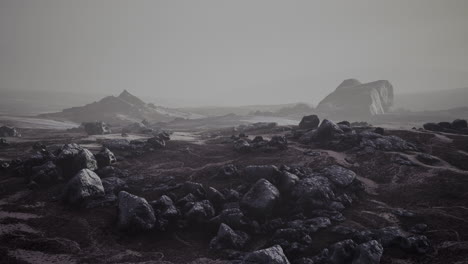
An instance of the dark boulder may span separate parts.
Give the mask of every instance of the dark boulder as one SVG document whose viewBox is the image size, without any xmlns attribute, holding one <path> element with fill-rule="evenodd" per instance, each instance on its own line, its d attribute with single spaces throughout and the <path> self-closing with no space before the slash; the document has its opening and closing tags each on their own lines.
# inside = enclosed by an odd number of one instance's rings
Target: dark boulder
<svg viewBox="0 0 468 264">
<path fill-rule="evenodd" d="M 374 130 L 374 133 L 382 135 L 384 135 L 385 131 L 384 129 L 380 127 L 376 127 Z"/>
<path fill-rule="evenodd" d="M 225 203 L 226 199 L 224 195 L 221 192 L 216 189 L 212 187 L 208 187 L 207 191 L 206 192 L 207 199 L 217 208 L 219 208 Z"/>
<path fill-rule="evenodd" d="M 339 187 L 345 187 L 349 185 L 353 182 L 356 177 L 356 174 L 352 171 L 338 165 L 333 165 L 328 167 L 323 170 L 323 174 L 333 183 Z"/>
<path fill-rule="evenodd" d="M 249 237 L 245 232 L 239 231 L 235 231 L 227 225 L 223 223 L 219 228 L 216 237 L 211 240 L 210 244 L 210 248 L 214 250 L 231 249 L 240 250 L 244 248 L 249 238 Z"/>
<path fill-rule="evenodd" d="M 293 188 L 299 180 L 299 177 L 294 174 L 291 173 L 286 171 L 282 171 L 280 175 L 278 181 L 278 187 L 281 192 L 286 193 L 290 193 L 293 189 Z"/>
<path fill-rule="evenodd" d="M 354 255 L 354 252 L 357 246 L 355 242 L 350 239 L 346 239 L 348 240 L 341 241 L 334 244 L 329 248 L 330 255 L 329 256 L 329 263 L 332 264 L 344 264 L 351 263 L 353 259 Z"/>
<path fill-rule="evenodd" d="M 456 130 L 460 130 L 468 128 L 468 125 L 466 120 L 461 119 L 457 119 L 455 120 L 451 123 L 451 127 Z"/>
<path fill-rule="evenodd" d="M 332 184 L 328 178 L 321 176 L 314 176 L 302 179 L 296 184 L 293 190 L 292 194 L 297 200 L 297 204 L 305 210 L 307 211 L 328 206 L 331 201 L 336 197 L 332 189 Z"/>
<path fill-rule="evenodd" d="M 243 139 L 240 139 L 235 141 L 233 146 L 235 151 L 242 153 L 246 153 L 251 152 L 253 147 L 250 145 L 248 141 Z"/>
<path fill-rule="evenodd" d="M 146 231 L 151 229 L 155 226 L 156 218 L 153 209 L 144 198 L 133 195 L 124 191 L 121 191 L 118 196 L 119 201 L 118 206 L 118 227 L 123 230 L 132 231 Z"/>
<path fill-rule="evenodd" d="M 17 128 L 6 126 L 1 126 L 0 129 L 0 137 L 19 137 L 21 136 L 16 129 Z"/>
<path fill-rule="evenodd" d="M 100 152 L 95 155 L 99 168 L 103 168 L 104 167 L 109 166 L 116 162 L 116 158 L 114 154 L 108 149 L 107 148 L 103 148 Z"/>
<path fill-rule="evenodd" d="M 425 130 L 439 132 L 443 130 L 444 129 L 437 124 L 435 123 L 426 123 L 422 125 Z"/>
<path fill-rule="evenodd" d="M 245 167 L 243 176 L 242 178 L 247 181 L 252 182 L 258 181 L 258 180 L 262 178 L 266 179 L 271 182 L 276 182 L 279 177 L 281 173 L 277 167 L 273 165 L 252 165 Z"/>
<path fill-rule="evenodd" d="M 371 241 L 361 244 L 355 249 L 355 252 L 352 264 L 379 264 L 383 253 L 383 248 L 381 244 L 377 241 L 375 240 L 371 240 Z"/>
<path fill-rule="evenodd" d="M 100 179 L 94 172 L 88 169 L 82 169 L 68 182 L 64 189 L 63 196 L 64 200 L 69 203 L 74 205 L 78 205 L 89 200 L 100 197 L 104 196 L 105 192 L 104 188 Z"/>
<path fill-rule="evenodd" d="M 271 215 L 275 206 L 278 202 L 280 194 L 277 188 L 272 184 L 268 181 L 264 179 L 258 180 L 244 196 L 241 201 L 241 208 L 247 212 L 247 214 L 257 217 L 262 218 Z"/>
<path fill-rule="evenodd" d="M 306 130 L 316 129 L 318 126 L 320 122 L 319 117 L 318 119 L 317 115 L 309 115 L 303 117 L 299 124 L 299 128 L 302 129 L 308 129 Z"/>
<path fill-rule="evenodd" d="M 286 256 L 285 255 L 281 246 L 277 245 L 276 245 L 269 248 L 258 250 L 246 255 L 242 262 L 242 264 L 288 264 L 290 263 Z"/>
<path fill-rule="evenodd" d="M 228 164 L 221 167 L 216 175 L 216 178 L 223 179 L 230 179 L 235 178 L 239 176 L 238 170 L 236 166 L 232 164 Z"/>
<path fill-rule="evenodd" d="M 0 147 L 6 147 L 10 145 L 7 141 L 6 139 L 2 138 L 0 138 Z"/>
<path fill-rule="evenodd" d="M 110 128 L 109 127 L 106 123 L 102 122 L 85 122 L 81 124 L 88 135 L 99 135 L 110 134 L 111 132 Z"/>
<path fill-rule="evenodd" d="M 30 178 L 30 180 L 35 182 L 39 184 L 47 184 L 54 183 L 61 179 L 62 175 L 61 169 L 56 166 L 52 161 L 49 161 L 44 164 L 39 166 L 32 167 L 32 175 Z"/>
<path fill-rule="evenodd" d="M 274 135 L 268 143 L 269 146 L 272 147 L 277 148 L 281 150 L 287 149 L 288 144 L 287 140 L 285 136 L 281 136 L 277 135 L 275 137 Z"/>
<path fill-rule="evenodd" d="M 101 180 L 103 186 L 105 191 L 106 195 L 116 195 L 120 192 L 123 191 L 128 190 L 128 186 L 125 181 L 117 177 L 108 177 Z"/>
<path fill-rule="evenodd" d="M 198 202 L 194 202 L 190 209 L 188 211 L 185 215 L 189 220 L 198 223 L 208 222 L 215 214 L 215 211 L 210 201 L 206 200 L 203 200 Z"/>
<path fill-rule="evenodd" d="M 316 131 L 316 137 L 321 140 L 324 139 L 331 139 L 335 137 L 336 135 L 343 134 L 343 130 L 340 127 L 330 120 L 324 119 Z"/>
<path fill-rule="evenodd" d="M 202 184 L 188 181 L 183 184 L 183 191 L 187 194 L 191 193 L 192 194 L 196 196 L 201 198 L 205 197 L 206 193 L 206 192 Z"/>
<path fill-rule="evenodd" d="M 165 148 L 166 145 L 165 140 L 161 139 L 161 138 L 157 136 L 155 137 L 150 138 L 147 140 L 147 144 L 151 147 L 157 149 Z"/>
<path fill-rule="evenodd" d="M 93 171 L 97 169 L 98 165 L 96 160 L 94 156 L 90 151 L 86 149 L 83 149 L 79 151 L 79 153 L 74 157 L 73 164 L 73 169 L 74 171 L 78 171 L 82 169 L 88 169 Z"/>
</svg>

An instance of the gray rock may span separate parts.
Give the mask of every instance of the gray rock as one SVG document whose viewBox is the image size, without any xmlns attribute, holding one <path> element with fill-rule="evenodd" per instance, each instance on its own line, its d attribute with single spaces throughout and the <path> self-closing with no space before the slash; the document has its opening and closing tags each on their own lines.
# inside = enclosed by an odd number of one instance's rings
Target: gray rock
<svg viewBox="0 0 468 264">
<path fill-rule="evenodd" d="M 459 130 L 468 128 L 468 124 L 466 120 L 461 119 L 457 119 L 455 120 L 451 123 L 451 127 L 454 129 Z"/>
<path fill-rule="evenodd" d="M 106 195 L 109 194 L 113 194 L 117 195 L 120 192 L 128 189 L 128 187 L 125 181 L 117 177 L 106 177 L 108 178 L 101 179 L 102 184 L 105 190 Z"/>
<path fill-rule="evenodd" d="M 186 194 L 191 193 L 196 196 L 199 197 L 205 197 L 206 193 L 206 192 L 202 184 L 188 181 L 183 184 L 183 189 Z"/>
<path fill-rule="evenodd" d="M 247 141 L 243 139 L 240 139 L 235 141 L 233 146 L 235 151 L 242 153 L 246 153 L 252 151 L 252 146 Z"/>
<path fill-rule="evenodd" d="M 73 164 L 74 171 L 78 171 L 82 169 L 86 169 L 93 170 L 91 171 L 97 170 L 98 167 L 97 162 L 94 156 L 90 151 L 86 149 L 82 149 L 74 159 Z"/>
<path fill-rule="evenodd" d="M 361 244 L 355 249 L 355 254 L 353 259 L 352 264 L 377 264 L 379 263 L 383 253 L 383 248 L 381 244 L 377 241 L 375 240 L 371 240 L 371 241 Z"/>
<path fill-rule="evenodd" d="M 277 135 L 275 137 L 274 135 L 268 143 L 268 146 L 280 149 L 281 150 L 287 149 L 288 145 L 288 144 L 287 140 L 285 136 L 281 136 Z"/>
<path fill-rule="evenodd" d="M 332 189 L 332 185 L 328 178 L 321 176 L 315 176 L 313 177 L 308 177 L 300 180 L 295 186 L 293 190 L 292 195 L 296 198 L 299 205 L 305 210 L 313 210 L 318 208 L 322 208 L 328 205 L 335 196 L 335 195 Z"/>
<path fill-rule="evenodd" d="M 63 197 L 65 201 L 71 204 L 77 205 L 88 200 L 104 196 L 105 192 L 104 188 L 100 179 L 94 172 L 88 169 L 82 169 L 69 181 L 65 187 L 63 194 Z"/>
<path fill-rule="evenodd" d="M 280 195 L 279 190 L 272 184 L 268 181 L 264 179 L 258 180 L 244 196 L 241 201 L 241 208 L 247 212 L 250 215 L 257 217 L 265 217 L 272 214 L 273 210 L 279 199 Z"/>
<path fill-rule="evenodd" d="M 155 226 L 156 218 L 153 209 L 144 198 L 136 196 L 124 191 L 121 191 L 118 196 L 119 201 L 118 206 L 118 225 L 119 229 L 130 231 L 146 231 L 151 229 Z"/>
<path fill-rule="evenodd" d="M 281 246 L 277 245 L 276 245 L 269 248 L 264 249 L 255 251 L 245 256 L 245 257 L 242 262 L 242 264 L 288 264 L 290 263 L 286 256 L 285 255 Z"/>
<path fill-rule="evenodd" d="M 84 129 L 88 135 L 97 135 L 110 134 L 111 132 L 110 128 L 109 127 L 106 123 L 102 122 L 85 122 L 81 124 L 84 128 Z"/>
<path fill-rule="evenodd" d="M 330 255 L 329 256 L 329 263 L 332 264 L 345 264 L 350 263 L 353 259 L 355 248 L 357 247 L 356 243 L 352 240 L 350 239 L 346 239 L 348 240 L 341 241 L 334 244 L 329 248 Z"/>
<path fill-rule="evenodd" d="M 356 177 L 356 174 L 352 171 L 346 168 L 337 165 L 333 165 L 324 169 L 323 173 L 331 182 L 340 187 L 345 187 L 349 185 L 353 182 Z"/>
<path fill-rule="evenodd" d="M 276 182 L 281 173 L 277 167 L 273 165 L 253 165 L 245 167 L 244 172 L 243 179 L 250 182 L 255 182 L 262 178 L 267 180 L 271 182 Z"/>
<path fill-rule="evenodd" d="M 152 147 L 156 149 L 166 148 L 165 147 L 166 145 L 165 140 L 161 139 L 161 138 L 157 136 L 152 138 L 151 138 L 147 140 L 147 144 Z"/>
<path fill-rule="evenodd" d="M 319 117 L 318 119 L 317 115 L 307 115 L 309 116 L 304 116 L 301 120 L 299 124 L 299 128 L 302 129 L 306 129 L 308 130 L 317 128 L 320 122 Z"/>
<path fill-rule="evenodd" d="M 218 208 L 226 201 L 226 199 L 224 195 L 216 189 L 212 187 L 209 187 L 206 192 L 208 200 L 210 200 L 210 202 Z"/>
<path fill-rule="evenodd" d="M 340 127 L 330 120 L 324 119 L 319 126 L 316 131 L 316 135 L 317 139 L 331 139 L 335 137 L 335 136 L 339 134 L 343 134 L 343 129 L 342 131 Z"/>
<path fill-rule="evenodd" d="M 95 155 L 99 168 L 103 168 L 104 167 L 109 166 L 116 162 L 116 160 L 115 156 L 109 149 L 105 148 L 103 148 L 100 152 Z"/>
<path fill-rule="evenodd" d="M 40 184 L 44 184 L 53 183 L 57 182 L 61 177 L 62 176 L 61 171 L 52 161 L 49 161 L 43 165 L 32 167 L 32 171 L 33 175 L 31 176 L 30 180 Z"/>
<path fill-rule="evenodd" d="M 17 128 L 6 126 L 1 126 L 0 129 L 0 137 L 17 137 L 21 136 L 16 129 Z"/>
<path fill-rule="evenodd" d="M 294 174 L 291 173 L 286 171 L 282 171 L 280 175 L 278 181 L 278 186 L 281 192 L 288 193 L 290 193 L 293 189 L 296 184 L 299 180 L 299 177 Z"/>
<path fill-rule="evenodd" d="M 191 207 L 186 214 L 186 216 L 189 220 L 200 223 L 206 222 L 212 218 L 215 214 L 215 211 L 211 203 L 207 200 L 202 200 L 204 201 L 195 202 Z"/>
<path fill-rule="evenodd" d="M 240 250 L 244 248 L 249 238 L 247 234 L 241 231 L 235 231 L 227 225 L 223 223 L 219 228 L 216 237 L 211 240 L 210 244 L 210 248 L 214 250 L 230 249 Z"/>
</svg>

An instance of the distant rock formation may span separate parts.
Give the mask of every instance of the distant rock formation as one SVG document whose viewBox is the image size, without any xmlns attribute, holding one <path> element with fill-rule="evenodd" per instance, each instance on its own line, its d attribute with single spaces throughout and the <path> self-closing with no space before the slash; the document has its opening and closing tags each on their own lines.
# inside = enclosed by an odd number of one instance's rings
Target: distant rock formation
<svg viewBox="0 0 468 264">
<path fill-rule="evenodd" d="M 146 120 L 153 122 L 170 121 L 178 117 L 185 118 L 192 118 L 191 114 L 172 109 L 155 106 L 154 104 L 147 104 L 139 98 L 131 94 L 126 89 L 118 96 L 108 96 L 96 102 L 82 106 L 65 109 L 61 112 L 55 113 L 41 114 L 40 117 L 68 120 L 78 122 L 92 122 L 97 120 L 105 122 L 109 124 L 129 124 Z"/>
<path fill-rule="evenodd" d="M 339 118 L 363 118 L 386 113 L 393 104 L 393 87 L 388 80 L 381 80 L 363 84 L 355 79 L 347 79 L 340 84 L 336 89 L 336 90 L 323 99 L 317 106 L 317 111 L 324 113 L 329 116 Z"/>
</svg>

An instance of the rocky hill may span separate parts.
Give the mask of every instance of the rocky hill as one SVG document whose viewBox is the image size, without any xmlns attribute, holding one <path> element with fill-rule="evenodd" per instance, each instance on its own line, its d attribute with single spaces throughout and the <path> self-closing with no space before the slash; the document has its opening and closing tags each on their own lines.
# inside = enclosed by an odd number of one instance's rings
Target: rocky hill
<svg viewBox="0 0 468 264">
<path fill-rule="evenodd" d="M 393 87 L 388 80 L 381 80 L 362 84 L 357 80 L 353 79 L 349 79 L 342 82 L 336 89 L 336 90 L 323 99 L 317 106 L 317 111 L 322 112 L 329 116 L 333 117 L 347 119 L 347 118 L 356 119 L 365 118 L 372 116 L 386 113 L 393 104 Z"/>
<path fill-rule="evenodd" d="M 105 97 L 99 101 L 83 106 L 64 109 L 62 112 L 42 114 L 38 116 L 42 117 L 79 122 L 88 122 L 98 120 L 113 124 L 117 123 L 120 124 L 139 122 L 144 119 L 153 122 L 170 121 L 176 118 L 194 118 L 199 116 L 173 109 L 158 107 L 151 103 L 145 103 L 144 101 L 125 90 L 118 96 L 109 96 Z"/>
</svg>

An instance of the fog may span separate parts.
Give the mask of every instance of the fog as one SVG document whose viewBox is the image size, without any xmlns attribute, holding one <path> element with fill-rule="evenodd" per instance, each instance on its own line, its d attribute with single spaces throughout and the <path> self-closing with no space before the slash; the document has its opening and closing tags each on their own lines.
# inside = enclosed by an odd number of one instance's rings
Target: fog
<svg viewBox="0 0 468 264">
<path fill-rule="evenodd" d="M 117 94 L 125 88 L 137 95 L 178 106 L 271 104 L 301 102 L 315 104 L 335 88 L 343 79 L 356 78 L 364 82 L 382 79 L 388 80 L 393 84 L 396 93 L 410 93 L 468 87 L 468 1 L 462 1 L 307 1 L 126 1 L 122 0 L 96 1 L 33 0 L 29 1 L 1 0 L 0 8 L 0 91 L 14 90 L 55 91 L 89 94 Z"/>
</svg>

